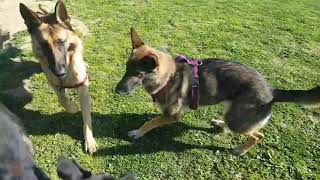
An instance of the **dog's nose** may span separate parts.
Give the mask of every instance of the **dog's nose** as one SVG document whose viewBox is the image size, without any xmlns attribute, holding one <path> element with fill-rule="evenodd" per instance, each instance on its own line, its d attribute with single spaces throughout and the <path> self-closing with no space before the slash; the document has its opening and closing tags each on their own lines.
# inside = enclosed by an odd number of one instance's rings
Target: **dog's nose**
<svg viewBox="0 0 320 180">
<path fill-rule="evenodd" d="M 122 95 L 131 95 L 132 93 L 133 92 L 128 90 L 122 89 L 116 89 L 116 93 Z"/>
<path fill-rule="evenodd" d="M 60 78 L 65 76 L 67 72 L 67 68 L 65 64 L 61 64 L 61 65 L 56 66 L 55 73 L 59 78 L 60 76 Z"/>
<path fill-rule="evenodd" d="M 64 77 L 66 73 L 67 72 L 60 72 L 56 74 L 58 77 Z"/>
<path fill-rule="evenodd" d="M 118 94 L 122 94 L 123 93 L 121 88 L 120 88 L 118 84 L 116 88 L 115 87 L 115 92 Z"/>
<path fill-rule="evenodd" d="M 125 88 L 123 87 L 122 86 L 120 83 L 116 86 L 115 92 L 116 91 L 117 94 L 127 94 L 127 92 Z"/>
</svg>

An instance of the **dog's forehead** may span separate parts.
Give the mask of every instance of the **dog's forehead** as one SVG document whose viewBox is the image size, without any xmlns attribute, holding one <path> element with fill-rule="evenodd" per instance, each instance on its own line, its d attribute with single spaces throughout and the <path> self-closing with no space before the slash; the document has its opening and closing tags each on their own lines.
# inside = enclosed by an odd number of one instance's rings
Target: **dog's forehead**
<svg viewBox="0 0 320 180">
<path fill-rule="evenodd" d="M 51 29 L 50 34 L 53 39 L 66 39 L 68 32 L 68 30 L 64 28 L 57 24 L 56 25 L 52 25 L 50 29 Z"/>
<path fill-rule="evenodd" d="M 50 39 L 54 40 L 61 39 L 65 39 L 67 36 L 67 30 L 57 24 L 52 25 L 44 23 L 42 23 L 39 27 L 38 29 L 42 32 L 43 38 L 46 40 L 50 38 Z"/>
<path fill-rule="evenodd" d="M 130 59 L 131 60 L 136 61 L 140 61 L 144 59 L 146 57 L 152 54 L 156 54 L 153 49 L 148 46 L 144 45 L 138 48 L 134 49 L 133 49 Z"/>
</svg>

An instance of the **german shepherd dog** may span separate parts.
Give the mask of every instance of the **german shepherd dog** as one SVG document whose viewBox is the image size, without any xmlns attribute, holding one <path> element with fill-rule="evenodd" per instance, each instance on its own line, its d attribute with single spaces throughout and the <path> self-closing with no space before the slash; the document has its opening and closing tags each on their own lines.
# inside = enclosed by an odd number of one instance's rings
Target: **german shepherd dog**
<svg viewBox="0 0 320 180">
<path fill-rule="evenodd" d="M 218 120 L 213 120 L 213 124 L 248 137 L 248 141 L 232 150 L 235 155 L 243 155 L 264 138 L 264 136 L 259 130 L 267 123 L 271 116 L 272 105 L 276 102 L 293 102 L 303 104 L 311 104 L 320 102 L 320 86 L 309 90 L 285 90 L 275 89 L 269 86 L 264 78 L 254 69 L 236 62 L 212 58 L 210 59 L 202 59 L 202 65 L 199 66 L 198 104 L 201 106 L 206 106 L 220 103 L 224 104 L 225 112 L 224 117 L 224 121 Z M 126 71 L 122 79 L 118 84 L 116 88 L 117 93 L 124 94 L 131 94 L 137 85 L 142 84 L 145 90 L 151 95 L 157 95 L 155 101 L 160 107 L 162 115 L 144 123 L 139 129 L 128 132 L 129 137 L 136 139 L 141 137 L 154 128 L 177 122 L 180 117 L 182 109 L 189 105 L 191 101 L 192 71 L 192 67 L 186 63 L 176 63 L 170 54 L 155 49 L 145 44 L 140 38 L 134 29 L 131 29 L 132 51 L 126 66 Z"/>
<path fill-rule="evenodd" d="M 96 151 L 97 146 L 92 132 L 91 117 L 91 102 L 90 95 L 88 91 L 89 82 L 85 63 L 84 63 L 82 54 L 83 48 L 82 42 L 75 33 L 70 23 L 70 18 L 67 12 L 67 10 L 62 0 L 58 0 L 56 4 L 54 13 L 49 13 L 39 6 L 42 11 L 37 13 L 31 10 L 20 2 L 20 12 L 27 27 L 28 31 L 31 36 L 32 46 L 33 52 L 35 56 L 39 61 L 42 69 L 50 85 L 53 89 L 58 97 L 60 104 L 70 113 L 75 113 L 79 111 L 77 104 L 73 102 L 66 96 L 65 89 L 68 88 L 77 88 L 80 99 L 80 105 L 84 122 L 83 130 L 85 143 L 84 141 L 85 150 L 91 154 Z"/>
</svg>

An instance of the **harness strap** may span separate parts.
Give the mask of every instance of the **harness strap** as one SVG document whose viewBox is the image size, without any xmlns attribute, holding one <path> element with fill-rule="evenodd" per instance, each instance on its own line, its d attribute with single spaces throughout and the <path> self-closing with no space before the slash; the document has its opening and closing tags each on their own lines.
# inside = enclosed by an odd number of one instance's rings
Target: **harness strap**
<svg viewBox="0 0 320 180">
<path fill-rule="evenodd" d="M 190 65 L 192 66 L 192 72 L 193 78 L 192 82 L 191 95 L 191 101 L 190 106 L 189 104 L 190 109 L 197 109 L 198 105 L 198 101 L 199 97 L 198 95 L 199 81 L 199 76 L 198 72 L 199 72 L 198 66 L 202 65 L 202 61 L 199 61 L 195 59 L 189 59 L 186 57 L 182 55 L 180 55 L 175 58 L 176 62 L 181 62 L 185 61 L 186 62 Z"/>
</svg>

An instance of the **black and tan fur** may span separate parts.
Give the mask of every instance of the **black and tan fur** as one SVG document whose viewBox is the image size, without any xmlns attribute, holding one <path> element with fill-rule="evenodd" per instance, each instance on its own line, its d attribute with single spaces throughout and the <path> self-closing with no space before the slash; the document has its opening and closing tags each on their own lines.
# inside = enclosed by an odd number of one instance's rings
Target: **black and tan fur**
<svg viewBox="0 0 320 180">
<path fill-rule="evenodd" d="M 88 90 L 89 82 L 87 78 L 86 67 L 82 54 L 83 49 L 82 42 L 75 33 L 70 24 L 70 19 L 65 6 L 62 0 L 58 0 L 54 13 L 49 13 L 41 7 L 42 13 L 36 13 L 21 3 L 20 6 L 20 12 L 31 36 L 33 53 L 38 60 L 45 75 L 50 85 L 57 95 L 60 103 L 66 110 L 67 112 L 74 113 L 79 111 L 78 106 L 66 96 L 64 87 L 69 87 L 80 83 L 85 80 L 84 84 L 77 89 L 79 93 L 81 110 L 84 122 L 83 130 L 85 142 L 85 150 L 91 153 L 96 152 L 96 143 L 92 133 L 91 116 L 91 102 Z"/>
<path fill-rule="evenodd" d="M 320 86 L 310 90 L 284 90 L 274 89 L 268 85 L 265 79 L 255 70 L 249 67 L 235 62 L 211 58 L 213 59 L 202 59 L 202 64 L 199 68 L 199 106 L 205 106 L 212 105 L 221 103 L 225 105 L 225 110 L 224 121 L 214 120 L 213 123 L 217 125 L 248 137 L 248 141 L 234 149 L 234 153 L 238 155 L 242 155 L 249 151 L 252 147 L 263 139 L 264 135 L 258 131 L 267 123 L 271 116 L 272 105 L 276 102 L 290 102 L 311 104 L 320 102 Z M 179 119 L 183 108 L 187 108 L 191 100 L 190 94 L 192 78 L 191 66 L 186 63 L 175 63 L 174 59 L 167 53 L 159 51 L 145 44 L 139 37 L 135 31 L 131 28 L 132 52 L 127 63 L 127 68 L 124 76 L 117 86 L 116 91 L 122 94 L 131 94 L 136 85 L 141 84 L 149 94 L 157 94 L 156 101 L 162 111 L 162 115 L 145 123 L 138 129 L 129 132 L 129 136 L 134 139 L 141 137 L 146 133 L 157 127 L 177 122 Z"/>
</svg>

